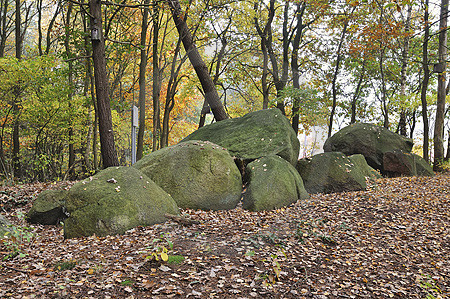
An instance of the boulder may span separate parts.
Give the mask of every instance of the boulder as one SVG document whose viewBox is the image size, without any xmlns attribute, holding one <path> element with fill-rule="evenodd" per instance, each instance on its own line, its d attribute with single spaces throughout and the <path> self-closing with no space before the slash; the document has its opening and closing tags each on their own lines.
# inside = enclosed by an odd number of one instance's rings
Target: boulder
<svg viewBox="0 0 450 299">
<path fill-rule="evenodd" d="M 64 190 L 45 190 L 39 194 L 34 202 L 32 207 L 27 214 L 26 219 L 29 223 L 38 224 L 49 225 L 53 225 L 58 224 L 62 221 L 67 217 L 65 206 L 65 196 L 68 192 Z"/>
<path fill-rule="evenodd" d="M 391 177 L 408 176 L 433 176 L 434 174 L 431 166 L 421 157 L 415 154 L 401 151 L 402 150 L 393 150 L 395 151 L 386 152 L 383 157 L 384 170 L 387 176 Z"/>
<path fill-rule="evenodd" d="M 368 164 L 372 167 L 379 170 L 384 174 L 383 159 L 384 153 L 396 150 L 401 150 L 405 152 L 411 152 L 413 144 L 412 139 L 407 138 L 392 132 L 385 128 L 374 125 L 361 123 L 357 123 L 348 126 L 342 129 L 326 140 L 326 141 L 323 147 L 325 152 L 342 152 L 346 155 L 361 154 L 364 156 Z"/>
<path fill-rule="evenodd" d="M 359 154 L 354 154 L 356 155 L 347 156 L 350 161 L 354 164 L 356 168 L 360 168 L 359 169 L 364 176 L 368 179 L 372 181 L 374 181 L 380 178 L 382 178 L 382 175 L 377 171 L 375 169 L 368 165 L 363 155 Z"/>
<path fill-rule="evenodd" d="M 328 193 L 363 190 L 367 188 L 366 180 L 375 178 L 377 176 L 369 170 L 369 166 L 359 157 L 354 157 L 351 159 L 342 153 L 338 152 L 326 152 L 312 157 L 299 160 L 296 168 L 303 180 L 306 190 L 310 193 Z M 357 163 L 352 162 L 354 159 Z"/>
<path fill-rule="evenodd" d="M 66 196 L 66 207 L 69 215 L 64 224 L 64 238 L 70 238 L 94 235 L 101 236 L 117 234 L 121 234 L 128 230 L 137 226 L 146 226 L 166 221 L 164 214 L 178 214 L 178 207 L 173 199 L 144 174 L 135 168 L 127 167 L 110 167 L 90 178 L 76 183 L 68 192 Z"/>
<path fill-rule="evenodd" d="M 11 229 L 12 224 L 2 215 L 0 215 L 0 240 L 7 232 L 11 233 L 12 230 Z"/>
<path fill-rule="evenodd" d="M 266 109 L 249 113 L 242 117 L 220 121 L 201 128 L 186 137 L 182 142 L 193 140 L 206 140 L 227 148 L 231 155 L 249 162 L 255 159 L 273 154 L 280 156 L 295 166 L 298 157 L 300 144 L 295 133 L 290 124 L 289 120 L 277 109 Z"/>
<path fill-rule="evenodd" d="M 309 196 L 304 187 L 302 179 L 294 167 L 285 160 L 280 157 L 275 155 L 271 155 L 256 160 L 248 164 L 245 168 L 247 187 L 243 197 L 243 208 L 252 211 L 270 210 L 290 205 L 300 199 L 307 199 Z"/>
<path fill-rule="evenodd" d="M 154 152 L 144 157 L 139 161 L 135 163 L 133 167 L 140 170 L 148 176 L 159 186 L 172 196 L 180 208 L 185 208 L 209 210 L 225 210 L 235 208 L 240 199 L 242 188 L 242 180 L 240 172 L 227 150 L 221 146 L 206 141 L 188 141 L 169 147 L 164 148 Z"/>
</svg>

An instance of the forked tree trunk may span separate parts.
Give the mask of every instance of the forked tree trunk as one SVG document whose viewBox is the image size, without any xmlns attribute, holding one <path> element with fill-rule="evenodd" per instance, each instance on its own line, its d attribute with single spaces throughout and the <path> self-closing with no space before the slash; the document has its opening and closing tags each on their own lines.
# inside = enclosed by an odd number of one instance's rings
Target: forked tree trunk
<svg viewBox="0 0 450 299">
<path fill-rule="evenodd" d="M 228 119 L 228 116 L 221 102 L 218 94 L 210 75 L 207 67 L 200 55 L 193 41 L 193 39 L 186 22 L 185 15 L 182 11 L 178 0 L 166 0 L 169 4 L 174 22 L 178 32 L 182 39 L 185 50 L 194 69 L 198 77 L 205 95 L 205 97 L 213 113 L 216 120 L 217 121 Z"/>
</svg>

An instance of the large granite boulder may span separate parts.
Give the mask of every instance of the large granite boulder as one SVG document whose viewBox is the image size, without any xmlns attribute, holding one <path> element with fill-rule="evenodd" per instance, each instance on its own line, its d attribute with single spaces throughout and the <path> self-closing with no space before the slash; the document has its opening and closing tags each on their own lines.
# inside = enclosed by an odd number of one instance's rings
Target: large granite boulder
<svg viewBox="0 0 450 299">
<path fill-rule="evenodd" d="M 376 180 L 383 177 L 382 176 L 378 171 L 375 170 L 375 169 L 368 165 L 366 160 L 363 155 L 359 154 L 354 154 L 356 155 L 347 156 L 347 157 L 354 165 L 365 177 L 374 182 Z"/>
<path fill-rule="evenodd" d="M 401 151 L 402 150 L 395 150 L 384 153 L 383 157 L 384 171 L 388 177 L 411 176 L 433 176 L 434 174 L 431 166 L 421 157 L 415 154 Z"/>
<path fill-rule="evenodd" d="M 67 216 L 65 209 L 65 196 L 68 192 L 64 190 L 45 190 L 39 194 L 34 202 L 32 207 L 27 214 L 26 219 L 29 222 L 35 224 L 54 225 L 59 223 L 64 220 Z"/>
<path fill-rule="evenodd" d="M 70 216 L 64 222 L 64 238 L 70 238 L 94 235 L 100 236 L 120 234 L 136 226 L 146 226 L 166 221 L 164 214 L 178 214 L 178 207 L 173 199 L 144 174 L 135 168 L 127 167 L 110 167 L 90 178 L 77 183 L 69 190 L 66 196 L 66 207 Z"/>
<path fill-rule="evenodd" d="M 372 180 L 376 178 L 376 172 L 369 171 L 367 163 L 364 164 L 360 157 L 353 157 L 352 160 L 342 153 L 338 152 L 329 152 L 316 155 L 310 158 L 300 159 L 297 164 L 296 168 L 303 180 L 306 190 L 310 193 L 329 193 L 349 191 L 365 190 L 367 186 L 366 180 Z M 352 162 L 353 159 L 357 163 Z"/>
<path fill-rule="evenodd" d="M 144 157 L 139 162 L 135 163 L 133 167 L 140 170 L 148 176 L 159 186 L 172 196 L 180 208 L 185 208 L 209 210 L 225 210 L 235 208 L 240 199 L 242 188 L 242 180 L 241 175 L 233 159 L 224 147 L 205 141 L 189 141 L 158 150 Z"/>
<path fill-rule="evenodd" d="M 326 140 L 326 141 L 323 147 L 325 152 L 342 152 L 346 155 L 361 154 L 365 157 L 368 164 L 372 167 L 379 170 L 384 174 L 384 170 L 383 159 L 384 153 L 396 150 L 401 150 L 405 152 L 411 152 L 413 144 L 412 139 L 407 138 L 392 132 L 385 128 L 374 125 L 361 123 L 357 123 L 348 126 L 342 129 Z"/>
<path fill-rule="evenodd" d="M 293 165 L 295 165 L 298 158 L 300 144 L 295 133 L 290 124 L 288 119 L 277 109 L 266 109 L 250 113 L 242 117 L 224 120 L 202 127 L 185 138 L 182 142 L 190 140 L 206 140 L 227 148 L 231 155 L 244 160 L 248 162 L 267 155 L 275 154 L 285 159 Z"/>
<path fill-rule="evenodd" d="M 275 155 L 271 155 L 256 160 L 248 164 L 245 169 L 247 185 L 247 189 L 243 197 L 243 208 L 249 210 L 253 211 L 270 210 L 290 205 L 300 199 L 302 200 L 310 197 L 304 188 L 302 179 L 294 167 L 285 160 L 280 157 Z"/>
</svg>

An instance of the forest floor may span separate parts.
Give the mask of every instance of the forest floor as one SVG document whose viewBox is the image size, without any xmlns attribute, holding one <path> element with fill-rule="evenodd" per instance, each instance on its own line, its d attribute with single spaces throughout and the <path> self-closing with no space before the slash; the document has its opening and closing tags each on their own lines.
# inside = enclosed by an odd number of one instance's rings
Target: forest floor
<svg viewBox="0 0 450 299">
<path fill-rule="evenodd" d="M 121 236 L 91 237 L 64 240 L 61 226 L 31 225 L 16 217 L 27 212 L 37 194 L 44 189 L 55 188 L 62 184 L 32 184 L 0 188 L 0 212 L 15 224 L 16 239 L 0 246 L 0 297 L 5 298 L 237 298 L 450 298 L 450 174 L 441 174 L 431 178 L 424 177 L 380 179 L 377 186 L 367 191 L 330 194 L 316 194 L 287 208 L 268 212 L 249 212 L 239 208 L 229 211 L 205 211 L 183 210 L 182 215 L 200 223 L 187 226 L 171 221 L 149 227 L 138 227 Z M 14 246 L 19 255 L 6 258 Z M 168 262 L 161 261 L 161 254 L 166 259 L 165 252 L 169 258 Z M 159 260 L 152 258 L 156 254 Z"/>
</svg>

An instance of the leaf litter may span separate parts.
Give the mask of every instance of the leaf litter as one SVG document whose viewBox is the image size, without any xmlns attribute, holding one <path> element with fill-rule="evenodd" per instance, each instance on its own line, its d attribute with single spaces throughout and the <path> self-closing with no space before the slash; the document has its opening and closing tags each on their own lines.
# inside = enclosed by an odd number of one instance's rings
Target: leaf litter
<svg viewBox="0 0 450 299">
<path fill-rule="evenodd" d="M 90 237 L 64 240 L 61 226 L 30 225 L 15 216 L 27 213 L 37 193 L 46 189 L 72 185 L 73 182 L 54 184 L 39 183 L 0 188 L 0 210 L 16 227 L 31 227 L 34 238 L 19 245 L 21 255 L 7 258 L 9 248 L 0 244 L 1 261 L 0 266 L 0 297 L 23 298 L 218 298 L 408 298 L 445 298 L 449 296 L 450 273 L 450 174 L 441 174 L 434 177 L 407 177 L 379 180 L 379 185 L 367 191 L 312 195 L 310 199 L 298 202 L 290 207 L 266 212 L 251 212 L 238 208 L 228 211 L 182 210 L 182 217 L 192 220 L 190 226 L 173 220 L 148 227 L 137 227 L 120 236 Z"/>
</svg>

